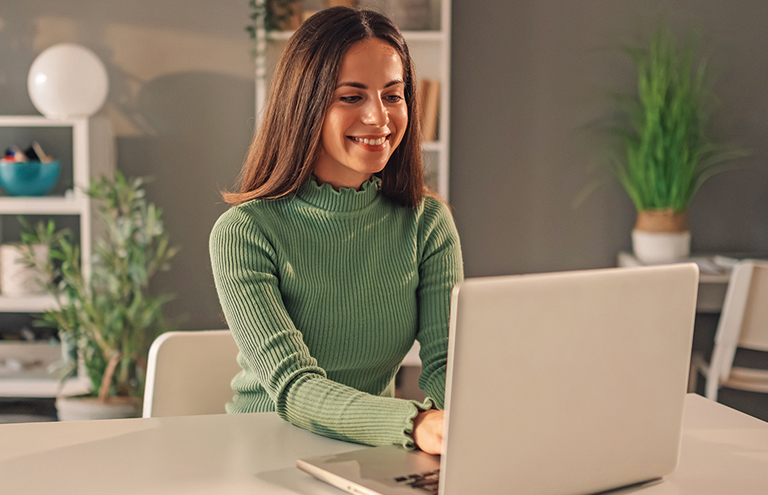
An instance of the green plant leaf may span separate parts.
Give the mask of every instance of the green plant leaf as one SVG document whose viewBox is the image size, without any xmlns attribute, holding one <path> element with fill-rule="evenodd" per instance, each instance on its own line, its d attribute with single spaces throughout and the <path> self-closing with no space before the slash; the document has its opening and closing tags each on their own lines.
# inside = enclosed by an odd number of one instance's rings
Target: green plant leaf
<svg viewBox="0 0 768 495">
<path fill-rule="evenodd" d="M 607 96 L 614 104 L 613 118 L 606 126 L 612 151 L 606 163 L 632 200 L 637 210 L 673 208 L 677 213 L 686 210 L 702 183 L 714 175 L 732 168 L 721 166 L 726 162 L 747 156 L 746 151 L 738 147 L 715 144 L 707 135 L 710 125 L 711 108 L 715 100 L 709 89 L 706 60 L 699 58 L 696 38 L 690 37 L 681 49 L 665 24 L 659 24 L 650 36 L 646 46 L 624 46 L 620 48 L 631 61 L 636 74 L 636 93 L 607 92 Z"/>
</svg>

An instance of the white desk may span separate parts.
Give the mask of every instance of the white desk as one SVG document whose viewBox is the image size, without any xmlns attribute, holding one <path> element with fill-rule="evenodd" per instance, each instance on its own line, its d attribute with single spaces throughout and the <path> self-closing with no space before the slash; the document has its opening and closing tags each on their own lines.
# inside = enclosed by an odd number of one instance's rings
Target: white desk
<svg viewBox="0 0 768 495">
<path fill-rule="evenodd" d="M 240 494 L 256 495 L 287 494 L 338 495 L 343 492 L 314 479 L 295 468 L 296 457 L 336 453 L 366 447 L 327 439 L 299 429 L 281 420 L 274 414 L 252 414 L 95 421 L 89 422 L 0 425 L 0 494 L 147 494 L 209 495 Z M 690 395 L 686 398 L 683 442 L 680 466 L 676 472 L 658 484 L 630 491 L 642 495 L 728 494 L 741 495 L 768 493 L 768 424 L 698 396 Z"/>
</svg>

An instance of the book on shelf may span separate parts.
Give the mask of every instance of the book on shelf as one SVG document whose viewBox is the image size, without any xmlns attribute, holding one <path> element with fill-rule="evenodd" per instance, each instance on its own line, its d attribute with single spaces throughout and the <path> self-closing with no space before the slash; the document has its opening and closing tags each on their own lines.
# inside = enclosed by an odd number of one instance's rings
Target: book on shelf
<svg viewBox="0 0 768 495">
<path fill-rule="evenodd" d="M 422 133 L 422 140 L 426 142 L 438 140 L 438 118 L 440 98 L 440 80 L 423 79 L 420 83 L 418 98 Z"/>
</svg>

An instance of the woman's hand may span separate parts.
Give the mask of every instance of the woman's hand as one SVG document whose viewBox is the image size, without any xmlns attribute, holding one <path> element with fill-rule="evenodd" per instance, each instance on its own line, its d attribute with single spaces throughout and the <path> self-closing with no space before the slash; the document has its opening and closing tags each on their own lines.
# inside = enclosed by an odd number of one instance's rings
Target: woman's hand
<svg viewBox="0 0 768 495">
<path fill-rule="evenodd" d="M 429 454 L 441 454 L 443 435 L 443 420 L 444 412 L 441 410 L 428 410 L 419 413 L 414 419 L 413 439 L 419 449 Z"/>
</svg>

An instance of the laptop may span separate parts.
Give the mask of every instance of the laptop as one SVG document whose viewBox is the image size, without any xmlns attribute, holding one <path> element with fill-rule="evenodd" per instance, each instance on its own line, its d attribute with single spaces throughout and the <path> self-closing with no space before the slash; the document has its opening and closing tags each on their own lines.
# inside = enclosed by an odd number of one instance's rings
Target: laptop
<svg viewBox="0 0 768 495">
<path fill-rule="evenodd" d="M 509 493 L 523 494 L 568 495 L 594 493 L 656 480 L 674 471 L 680 451 L 683 402 L 686 391 L 698 284 L 698 268 L 693 263 L 648 267 L 609 269 L 469 279 L 453 289 L 446 392 L 446 416 L 442 456 L 433 456 L 389 446 L 299 460 L 296 466 L 318 478 L 351 493 L 371 495 L 420 495 L 427 493 L 450 495 Z"/>
</svg>

